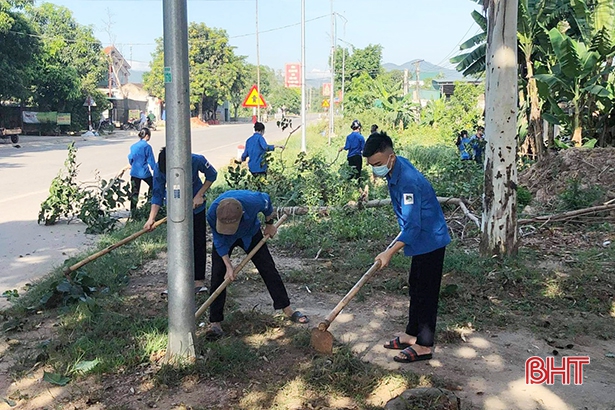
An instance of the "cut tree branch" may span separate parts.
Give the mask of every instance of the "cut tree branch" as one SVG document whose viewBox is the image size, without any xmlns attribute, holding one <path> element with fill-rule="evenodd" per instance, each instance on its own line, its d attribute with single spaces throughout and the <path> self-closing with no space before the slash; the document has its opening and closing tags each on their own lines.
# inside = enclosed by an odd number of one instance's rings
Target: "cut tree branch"
<svg viewBox="0 0 615 410">
<path fill-rule="evenodd" d="M 305 215 L 311 212 L 315 212 L 322 216 L 337 208 L 324 206 L 318 207 L 310 207 L 296 206 L 294 207 L 279 207 L 274 209 L 274 214 L 278 217 L 283 214 L 286 214 L 291 216 L 298 215 Z M 480 230 L 480 221 L 475 215 L 471 213 L 463 201 L 459 198 L 441 197 L 437 197 L 439 204 L 451 204 L 459 206 L 466 217 L 475 223 Z M 391 205 L 390 197 L 386 199 L 372 200 L 364 202 L 351 202 L 342 207 L 345 209 L 352 209 L 373 208 Z"/>
<path fill-rule="evenodd" d="M 608 203 L 606 204 L 592 207 L 573 211 L 570 211 L 558 214 L 539 216 L 527 219 L 522 219 L 518 220 L 518 224 L 521 225 L 528 224 L 536 222 L 542 222 L 545 224 L 550 222 L 554 222 L 568 220 L 576 218 L 580 216 L 592 214 L 605 211 L 615 210 L 615 203 Z"/>
</svg>

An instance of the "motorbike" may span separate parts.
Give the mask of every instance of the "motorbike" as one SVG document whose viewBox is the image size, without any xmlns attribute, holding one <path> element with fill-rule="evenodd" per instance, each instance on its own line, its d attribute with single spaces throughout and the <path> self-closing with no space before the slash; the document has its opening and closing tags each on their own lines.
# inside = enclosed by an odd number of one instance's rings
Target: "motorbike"
<svg viewBox="0 0 615 410">
<path fill-rule="evenodd" d="M 120 127 L 124 130 L 140 130 L 140 125 L 139 127 L 140 121 L 141 120 L 131 118 Z"/>
<path fill-rule="evenodd" d="M 147 119 L 146 126 L 148 128 L 152 131 L 156 131 L 156 123 L 153 121 L 148 117 Z"/>
</svg>

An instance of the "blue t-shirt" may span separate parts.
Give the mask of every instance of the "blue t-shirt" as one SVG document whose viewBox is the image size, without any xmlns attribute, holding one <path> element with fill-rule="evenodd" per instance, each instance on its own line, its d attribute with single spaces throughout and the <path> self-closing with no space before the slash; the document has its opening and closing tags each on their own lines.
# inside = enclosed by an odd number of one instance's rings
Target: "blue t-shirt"
<svg viewBox="0 0 615 410">
<path fill-rule="evenodd" d="M 461 139 L 461 142 L 458 148 L 459 148 L 460 153 L 460 157 L 462 160 L 466 160 L 470 159 L 470 155 L 469 151 L 471 147 L 471 142 L 469 138 L 465 137 Z"/>
<path fill-rule="evenodd" d="M 398 156 L 393 169 L 387 178 L 390 195 L 394 211 L 397 217 L 401 232 L 399 240 L 405 244 L 404 250 L 405 256 L 414 256 L 428 253 L 448 245 L 451 241 L 444 215 L 433 188 L 424 176 L 405 158 Z"/>
<path fill-rule="evenodd" d="M 260 228 L 260 222 L 257 215 L 262 212 L 266 217 L 272 214 L 273 209 L 269 195 L 265 193 L 246 190 L 230 190 L 220 195 L 210 206 L 207 212 L 207 220 L 212 229 L 213 243 L 218 255 L 224 256 L 229 254 L 230 248 L 237 239 L 241 239 L 243 244 L 243 249 L 247 251 L 254 236 Z M 217 232 L 216 227 L 216 211 L 220 201 L 226 198 L 233 198 L 237 200 L 241 203 L 243 210 L 243 214 L 237 232 L 232 235 L 224 235 Z"/>
<path fill-rule="evenodd" d="M 344 150 L 348 151 L 347 157 L 349 158 L 353 156 L 357 156 L 357 155 L 361 156 L 365 145 L 365 140 L 363 136 L 359 132 L 355 131 L 348 135 L 345 143 Z"/>
<path fill-rule="evenodd" d="M 152 177 L 152 170 L 156 169 L 156 164 L 152 148 L 145 139 L 141 139 L 130 147 L 130 152 L 128 156 L 128 160 L 131 167 L 130 175 L 137 178 L 144 179 Z"/>
<path fill-rule="evenodd" d="M 199 172 L 203 173 L 207 181 L 215 182 L 217 175 L 217 171 L 210 164 L 204 156 L 197 154 L 192 154 L 192 195 L 194 197 L 204 184 L 199 176 Z M 165 199 L 166 175 L 160 172 L 157 165 L 154 171 L 152 195 L 151 203 L 157 205 L 162 206 L 164 199 Z M 202 212 L 206 207 L 205 202 L 200 206 L 192 211 L 195 214 Z"/>
<path fill-rule="evenodd" d="M 268 167 L 264 159 L 265 153 L 268 151 L 273 151 L 276 147 L 273 145 L 268 145 L 261 133 L 255 132 L 246 142 L 246 146 L 241 158 L 244 162 L 249 156 L 248 167 L 251 173 L 255 173 L 266 172 Z"/>
</svg>

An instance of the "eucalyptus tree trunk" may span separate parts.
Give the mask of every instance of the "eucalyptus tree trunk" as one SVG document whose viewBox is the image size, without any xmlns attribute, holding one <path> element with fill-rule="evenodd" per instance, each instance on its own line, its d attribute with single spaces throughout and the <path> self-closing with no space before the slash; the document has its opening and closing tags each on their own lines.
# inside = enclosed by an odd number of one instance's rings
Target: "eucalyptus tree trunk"
<svg viewBox="0 0 615 410">
<path fill-rule="evenodd" d="M 526 64 L 528 84 L 527 86 L 528 92 L 528 96 L 530 100 L 530 116 L 528 124 L 528 137 L 531 137 L 530 145 L 532 153 L 536 159 L 540 158 L 543 154 L 544 150 L 543 131 L 541 113 L 541 105 L 539 97 L 537 83 L 534 77 L 534 67 L 530 56 L 526 56 Z"/>
<path fill-rule="evenodd" d="M 517 221 L 516 208 L 517 170 L 516 166 L 517 150 L 517 113 L 518 109 L 517 64 L 517 22 L 518 0 L 489 0 L 485 2 L 488 15 L 488 38 L 487 36 L 485 135 L 488 142 L 485 161 L 485 190 L 483 200 L 482 234 L 480 247 L 482 255 L 511 255 L 517 252 Z"/>
</svg>

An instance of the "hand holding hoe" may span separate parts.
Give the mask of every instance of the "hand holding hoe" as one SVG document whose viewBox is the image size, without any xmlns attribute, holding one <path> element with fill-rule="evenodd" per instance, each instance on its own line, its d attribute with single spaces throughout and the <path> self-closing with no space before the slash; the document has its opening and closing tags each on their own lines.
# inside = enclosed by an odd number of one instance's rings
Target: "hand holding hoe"
<svg viewBox="0 0 615 410">
<path fill-rule="evenodd" d="M 198 319 L 207 309 L 213 302 L 232 281 L 227 278 L 210 296 L 196 312 L 195 315 L 195 319 Z M 234 274 L 237 275 L 245 266 L 256 253 L 265 243 L 270 237 L 269 235 L 265 235 L 261 240 L 244 258 L 241 262 L 234 270 Z M 285 214 L 280 217 L 275 226 L 277 228 L 287 219 L 287 215 Z"/>
<path fill-rule="evenodd" d="M 338 315 L 354 297 L 365 283 L 369 280 L 380 267 L 381 263 L 378 259 L 370 268 L 327 316 L 323 321 L 319 323 L 318 327 L 312 329 L 311 334 L 311 346 L 320 353 L 331 354 L 333 346 L 333 335 L 327 331 L 330 325 Z M 387 248 L 388 251 L 397 241 L 401 233 L 400 232 Z"/>
</svg>

